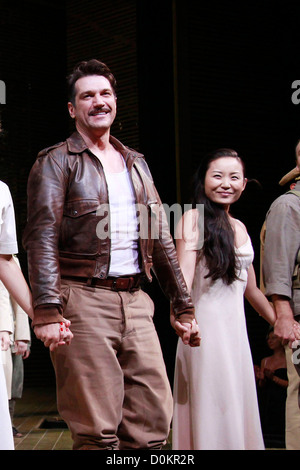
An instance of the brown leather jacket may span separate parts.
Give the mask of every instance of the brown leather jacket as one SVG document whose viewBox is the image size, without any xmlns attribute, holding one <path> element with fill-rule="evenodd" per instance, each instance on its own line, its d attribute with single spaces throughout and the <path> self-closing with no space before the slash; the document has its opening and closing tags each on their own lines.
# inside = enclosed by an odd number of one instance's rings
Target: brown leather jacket
<svg viewBox="0 0 300 470">
<path fill-rule="evenodd" d="M 60 288 L 60 276 L 75 276 L 89 278 L 107 278 L 110 260 L 110 238 L 96 235 L 98 227 L 101 222 L 109 234 L 108 214 L 98 209 L 108 204 L 108 191 L 103 169 L 99 159 L 92 154 L 79 133 L 75 132 L 65 141 L 40 152 L 29 176 L 28 185 L 28 219 L 23 238 L 23 244 L 27 252 L 30 283 L 32 289 L 35 314 L 34 325 L 61 321 L 62 309 L 62 300 Z M 157 209 L 162 207 L 144 156 L 126 147 L 116 139 L 111 136 L 111 142 L 122 154 L 132 178 L 137 204 L 142 205 L 145 210 L 141 210 L 139 218 L 140 226 L 146 228 L 147 233 L 139 237 L 141 270 L 150 282 L 152 268 L 166 296 L 171 300 L 176 317 L 183 321 L 191 321 L 194 317 L 194 308 L 179 266 L 173 241 L 169 231 L 165 215 L 157 217 Z M 157 235 L 153 237 L 153 216 L 155 221 Z"/>
</svg>

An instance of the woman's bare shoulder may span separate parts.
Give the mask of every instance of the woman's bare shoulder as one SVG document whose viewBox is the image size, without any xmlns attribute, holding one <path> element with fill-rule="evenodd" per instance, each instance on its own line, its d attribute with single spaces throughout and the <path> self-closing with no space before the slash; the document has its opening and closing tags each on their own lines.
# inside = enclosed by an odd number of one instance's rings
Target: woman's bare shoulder
<svg viewBox="0 0 300 470">
<path fill-rule="evenodd" d="M 249 235 L 248 234 L 246 226 L 239 220 L 237 219 L 231 218 L 231 223 L 233 227 L 235 235 L 235 247 L 239 247 L 246 243 L 247 240 Z"/>
</svg>

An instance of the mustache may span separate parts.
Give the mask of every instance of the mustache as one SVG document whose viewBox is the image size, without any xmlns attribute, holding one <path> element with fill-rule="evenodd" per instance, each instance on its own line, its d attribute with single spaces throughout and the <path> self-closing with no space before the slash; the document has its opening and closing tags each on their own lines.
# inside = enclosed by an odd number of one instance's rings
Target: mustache
<svg viewBox="0 0 300 470">
<path fill-rule="evenodd" d="M 110 111 L 110 109 L 109 108 L 101 107 L 95 107 L 97 108 L 93 108 L 88 114 L 90 115 L 94 115 L 100 113 L 98 112 L 109 113 Z"/>
</svg>

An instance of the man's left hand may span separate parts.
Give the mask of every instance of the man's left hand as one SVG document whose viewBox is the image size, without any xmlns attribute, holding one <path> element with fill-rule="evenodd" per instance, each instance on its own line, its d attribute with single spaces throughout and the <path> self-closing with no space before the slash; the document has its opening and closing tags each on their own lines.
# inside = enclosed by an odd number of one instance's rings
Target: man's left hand
<svg viewBox="0 0 300 470">
<path fill-rule="evenodd" d="M 182 323 L 178 320 L 175 320 L 173 316 L 173 321 L 171 321 L 171 323 L 179 337 L 181 337 L 182 340 L 184 344 L 190 345 L 192 347 L 196 347 L 200 346 L 201 339 L 199 327 L 194 318 L 191 323 L 183 322 Z"/>
</svg>

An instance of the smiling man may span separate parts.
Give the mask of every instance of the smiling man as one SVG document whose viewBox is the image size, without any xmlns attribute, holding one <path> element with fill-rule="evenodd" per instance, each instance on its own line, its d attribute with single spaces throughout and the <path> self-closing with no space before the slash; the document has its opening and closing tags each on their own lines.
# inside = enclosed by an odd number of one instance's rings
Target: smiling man
<svg viewBox="0 0 300 470">
<path fill-rule="evenodd" d="M 68 79 L 70 116 L 75 120 L 76 130 L 66 141 L 40 152 L 30 174 L 28 184 L 28 222 L 24 235 L 24 246 L 28 254 L 29 273 L 34 302 L 34 329 L 37 337 L 47 342 L 57 334 L 62 315 L 71 321 L 71 328 L 74 338 L 71 344 L 52 354 L 57 381 L 57 396 L 59 412 L 71 430 L 75 449 L 158 449 L 162 447 L 168 435 L 172 413 L 172 397 L 159 342 L 153 322 L 153 302 L 141 288 L 143 282 L 150 282 L 152 267 L 163 290 L 171 301 L 177 322 L 176 330 L 184 342 L 192 346 L 199 346 L 199 333 L 194 318 L 194 308 L 178 263 L 173 242 L 165 218 L 156 221 L 155 236 L 141 237 L 140 233 L 153 226 L 151 216 L 161 204 L 144 156 L 126 147 L 109 133 L 116 115 L 117 105 L 115 78 L 106 65 L 96 60 L 79 63 Z M 99 237 L 97 227 L 107 216 L 107 235 Z M 138 216 L 136 207 L 146 207 Z"/>
</svg>

